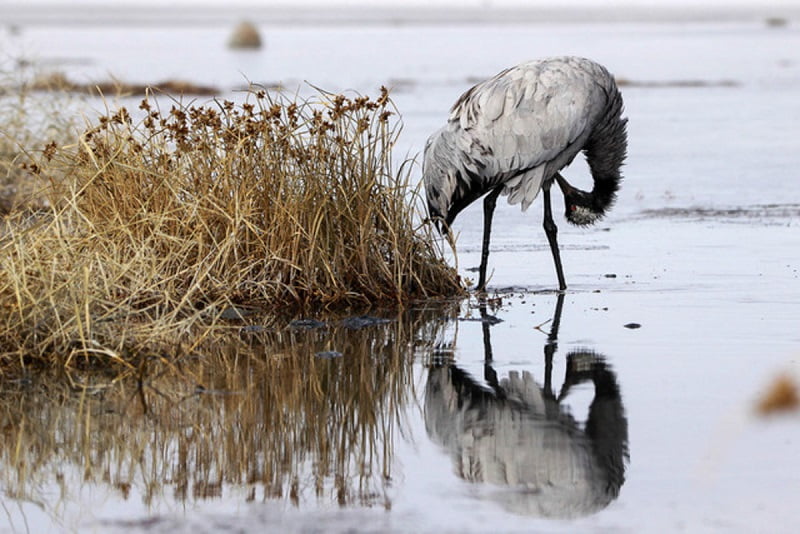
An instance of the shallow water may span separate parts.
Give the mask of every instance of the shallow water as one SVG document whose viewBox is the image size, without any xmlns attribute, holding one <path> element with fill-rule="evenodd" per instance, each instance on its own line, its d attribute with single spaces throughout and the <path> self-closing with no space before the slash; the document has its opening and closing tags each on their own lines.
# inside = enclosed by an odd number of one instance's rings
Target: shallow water
<svg viewBox="0 0 800 534">
<path fill-rule="evenodd" d="M 748 23 L 659 24 L 653 23 L 427 27 L 265 27 L 266 50 L 237 54 L 224 48 L 228 28 L 32 27 L 2 38 L 79 78 L 102 79 L 109 73 L 137 83 L 179 78 L 234 89 L 249 80 L 290 85 L 307 80 L 322 88 L 375 94 L 380 84 L 391 84 L 405 125 L 399 153 L 417 153 L 457 96 L 475 80 L 521 60 L 555 54 L 583 54 L 604 63 L 619 76 L 636 82 L 707 81 L 710 86 L 624 86 L 631 152 L 618 205 L 606 220 L 590 230 L 558 226 L 567 283 L 556 340 L 551 335 L 556 308 L 555 275 L 543 233 L 538 201 L 523 215 L 514 207 L 498 205 L 490 264 L 497 324 L 482 322 L 475 302 L 421 311 L 358 331 L 341 327 L 264 335 L 228 349 L 230 358 L 262 346 L 261 362 L 297 360 L 311 367 L 288 366 L 283 373 L 308 373 L 308 387 L 266 386 L 273 364 L 238 368 L 198 394 L 189 379 L 159 406 L 156 392 L 147 397 L 163 418 L 146 418 L 134 392 L 94 405 L 70 392 L 48 401 L 40 384 L 3 387 L 23 410 L 4 415 L 4 435 L 18 435 L 20 416 L 37 440 L 25 473 L 8 471 L 19 449 L 4 445 L 0 531 L 248 531 L 256 529 L 295 532 L 738 531 L 793 532 L 800 503 L 799 415 L 761 419 L 753 414 L 756 399 L 779 372 L 800 376 L 800 252 L 797 118 L 800 114 L 800 32 L 795 25 L 771 29 L 758 20 Z M 457 219 L 459 268 L 468 278 L 480 255 L 480 206 L 472 206 Z M 576 161 L 568 175 L 585 184 L 585 167 Z M 279 419 L 270 402 L 289 398 Z M 565 380 L 578 380 L 556 407 Z M 90 436 L 76 435 L 72 428 L 89 428 Z M 31 481 L 23 493 L 13 481 Z M 546 359 L 553 357 L 549 387 Z M 484 365 L 489 346 L 493 365 Z"/>
</svg>

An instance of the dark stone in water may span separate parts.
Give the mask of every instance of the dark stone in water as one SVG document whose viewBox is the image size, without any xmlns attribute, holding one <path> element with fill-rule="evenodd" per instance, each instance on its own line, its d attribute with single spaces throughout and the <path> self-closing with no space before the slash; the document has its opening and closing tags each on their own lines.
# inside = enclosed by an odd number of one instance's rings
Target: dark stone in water
<svg viewBox="0 0 800 534">
<path fill-rule="evenodd" d="M 480 317 L 471 317 L 459 318 L 458 321 L 471 322 L 479 322 L 484 323 L 490 325 L 494 325 L 503 322 L 503 320 L 493 315 L 487 315 Z"/>
<path fill-rule="evenodd" d="M 632 322 L 632 323 L 625 324 L 624 327 L 630 329 L 637 329 L 641 327 L 641 324 Z"/>
<path fill-rule="evenodd" d="M 288 327 L 296 329 L 310 329 L 321 328 L 327 326 L 327 323 L 313 319 L 299 319 L 293 321 L 289 323 Z"/>
<path fill-rule="evenodd" d="M 243 320 L 246 316 L 254 314 L 256 310 L 249 308 L 232 306 L 224 309 L 220 314 L 220 318 L 228 320 Z"/>
<path fill-rule="evenodd" d="M 332 359 L 342 357 L 343 353 L 333 350 L 328 351 L 323 351 L 315 353 L 315 356 L 322 359 Z"/>
<path fill-rule="evenodd" d="M 384 324 L 391 322 L 389 319 L 375 317 L 363 315 L 364 316 L 355 316 L 346 318 L 341 321 L 340 325 L 346 328 L 356 330 L 375 325 Z"/>
<path fill-rule="evenodd" d="M 240 333 L 250 333 L 248 334 L 264 332 L 271 329 L 267 327 L 260 325 L 248 325 L 241 328 Z"/>
</svg>

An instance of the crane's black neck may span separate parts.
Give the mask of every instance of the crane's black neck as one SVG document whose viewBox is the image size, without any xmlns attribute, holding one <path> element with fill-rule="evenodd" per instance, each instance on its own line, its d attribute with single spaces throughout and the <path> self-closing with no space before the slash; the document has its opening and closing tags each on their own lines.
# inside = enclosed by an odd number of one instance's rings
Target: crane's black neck
<svg viewBox="0 0 800 534">
<path fill-rule="evenodd" d="M 621 117 L 623 106 L 621 94 L 615 89 L 605 115 L 595 127 L 584 148 L 584 152 L 594 181 L 593 189 L 591 193 L 593 209 L 602 214 L 613 205 L 622 178 L 621 169 L 627 154 L 627 143 L 626 120 Z"/>
<path fill-rule="evenodd" d="M 614 89 L 605 112 L 595 125 L 583 148 L 594 182 L 592 192 L 586 192 L 571 186 L 559 175 L 555 176 L 565 196 L 566 219 L 573 224 L 582 226 L 592 224 L 599 220 L 613 204 L 622 179 L 621 168 L 627 155 L 627 145 L 626 120 L 622 118 L 622 99 L 620 93 Z"/>
</svg>

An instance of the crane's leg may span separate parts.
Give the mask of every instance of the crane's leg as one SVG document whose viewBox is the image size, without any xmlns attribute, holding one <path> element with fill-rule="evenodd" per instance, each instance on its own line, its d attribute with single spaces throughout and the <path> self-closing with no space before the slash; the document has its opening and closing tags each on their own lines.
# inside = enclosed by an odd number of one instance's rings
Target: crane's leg
<svg viewBox="0 0 800 534">
<path fill-rule="evenodd" d="M 554 222 L 552 216 L 550 189 L 552 181 L 543 184 L 544 214 L 543 226 L 548 240 L 555 264 L 560 290 L 563 291 L 567 288 L 563 272 L 557 240 L 557 227 Z"/>
<path fill-rule="evenodd" d="M 502 391 L 498 381 L 497 374 L 493 367 L 493 356 L 490 332 L 491 322 L 486 307 L 486 303 L 484 300 L 479 307 L 481 317 L 484 349 L 484 379 L 492 388 L 496 393 Z"/>
<path fill-rule="evenodd" d="M 544 394 L 550 396 L 550 398 L 555 398 L 552 387 L 552 378 L 553 358 L 558 346 L 558 334 L 563 307 L 564 297 L 564 293 L 559 293 L 557 297 L 556 306 L 551 324 L 551 329 L 548 336 L 548 340 L 544 347 L 545 363 Z"/>
<path fill-rule="evenodd" d="M 484 291 L 486 282 L 486 273 L 489 251 L 489 245 L 492 220 L 497 198 L 502 190 L 503 186 L 499 186 L 494 189 L 485 197 L 483 206 L 484 208 L 484 226 L 482 247 L 481 260 L 479 271 L 479 281 L 476 289 L 481 292 Z"/>
</svg>

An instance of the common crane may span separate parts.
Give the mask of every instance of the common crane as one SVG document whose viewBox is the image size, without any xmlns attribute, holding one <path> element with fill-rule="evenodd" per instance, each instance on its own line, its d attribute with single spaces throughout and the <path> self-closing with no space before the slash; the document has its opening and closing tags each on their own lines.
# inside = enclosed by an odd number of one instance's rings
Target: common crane
<svg viewBox="0 0 800 534">
<path fill-rule="evenodd" d="M 498 195 L 507 194 L 509 204 L 520 204 L 524 212 L 542 190 L 544 198 L 544 228 L 554 260 L 560 291 L 566 289 L 556 236 L 557 228 L 552 218 L 550 188 L 555 180 L 564 195 L 567 221 L 578 226 L 591 225 L 601 218 L 614 202 L 621 178 L 621 168 L 627 152 L 626 119 L 622 118 L 623 100 L 612 75 L 602 66 L 588 59 L 576 57 L 559 57 L 523 63 L 507 69 L 469 89 L 455 103 L 451 110 L 448 122 L 428 139 L 424 152 L 423 175 L 430 216 L 441 231 L 449 228 L 458 213 L 485 194 L 483 243 L 477 290 L 485 289 L 492 218 Z M 581 150 L 585 155 L 594 183 L 592 192 L 583 191 L 569 184 L 559 171 L 571 163 Z"/>
</svg>

